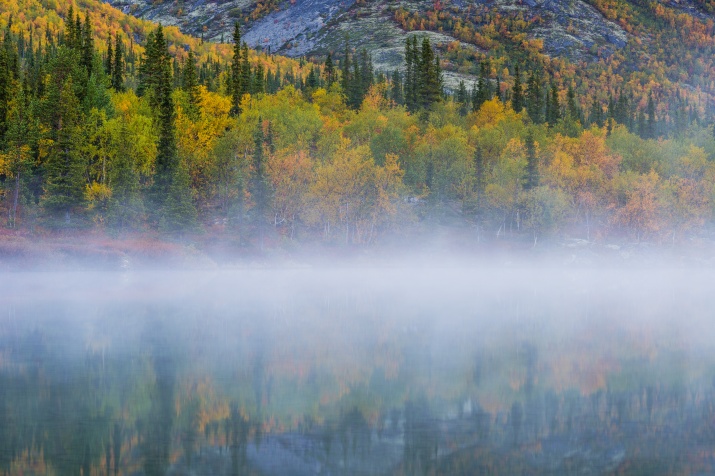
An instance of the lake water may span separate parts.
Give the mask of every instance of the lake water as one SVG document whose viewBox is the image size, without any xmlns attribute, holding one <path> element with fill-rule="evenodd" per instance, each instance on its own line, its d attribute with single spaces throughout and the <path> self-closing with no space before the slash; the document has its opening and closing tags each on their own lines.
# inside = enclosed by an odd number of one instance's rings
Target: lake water
<svg viewBox="0 0 715 476">
<path fill-rule="evenodd" d="M 364 474 L 715 474 L 715 371 L 713 271 L 666 268 L 622 270 L 394 266 L 388 267 L 257 269 L 191 271 L 13 273 L 0 276 L 0 474 L 133 474 L 262 475 Z"/>
</svg>

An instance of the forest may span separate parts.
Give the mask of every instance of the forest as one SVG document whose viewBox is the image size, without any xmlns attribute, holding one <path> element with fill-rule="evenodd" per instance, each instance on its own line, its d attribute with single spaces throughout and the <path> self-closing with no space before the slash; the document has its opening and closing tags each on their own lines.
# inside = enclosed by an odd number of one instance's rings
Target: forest
<svg viewBox="0 0 715 476">
<path fill-rule="evenodd" d="M 682 242 L 707 233 L 715 198 L 714 140 L 711 122 L 684 98 L 670 115 L 651 93 L 641 109 L 632 96 L 619 88 L 602 102 L 582 96 L 575 84 L 566 86 L 548 69 L 514 61 L 507 76 L 495 75 L 490 58 L 483 60 L 474 84 L 447 91 L 440 76 L 445 64 L 427 38 L 414 34 L 406 40 L 404 69 L 395 72 L 375 71 L 368 51 L 353 51 L 347 38 L 344 49 L 321 60 L 290 60 L 247 49 L 237 22 L 231 45 L 208 44 L 178 37 L 174 30 L 142 25 L 143 41 L 103 13 L 83 12 L 70 5 L 50 22 L 31 22 L 23 15 L 5 15 L 0 65 L 0 205 L 6 229 L 42 236 L 89 231 L 119 237 L 140 234 L 174 241 L 214 235 L 231 236 L 237 245 L 257 248 L 312 242 L 354 245 L 376 244 L 384 237 L 411 237 L 437 227 L 469 231 L 475 242 L 514 239 L 534 242 L 567 236 L 581 239 L 669 243 Z"/>
</svg>

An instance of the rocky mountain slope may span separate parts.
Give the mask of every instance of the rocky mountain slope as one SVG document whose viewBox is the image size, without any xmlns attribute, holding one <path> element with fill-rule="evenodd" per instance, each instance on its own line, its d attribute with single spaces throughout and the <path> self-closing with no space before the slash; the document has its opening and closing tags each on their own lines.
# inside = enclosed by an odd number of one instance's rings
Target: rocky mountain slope
<svg viewBox="0 0 715 476">
<path fill-rule="evenodd" d="M 394 11 L 399 7 L 417 14 L 423 14 L 435 8 L 435 2 L 427 0 L 411 0 L 396 2 L 385 0 L 362 1 L 348 0 L 306 0 L 276 1 L 267 6 L 250 0 L 191 0 L 158 2 L 150 0 L 108 0 L 111 4 L 133 15 L 170 25 L 176 25 L 183 31 L 213 41 L 229 38 L 234 21 L 245 22 L 245 39 L 250 46 L 293 57 L 324 54 L 328 51 L 340 51 L 347 34 L 353 46 L 369 48 L 378 68 L 391 69 L 401 64 L 405 37 L 408 33 L 394 20 Z M 543 40 L 545 54 L 556 56 L 564 55 L 572 60 L 589 59 L 594 46 L 613 50 L 625 47 L 627 39 L 625 30 L 583 0 L 505 0 L 489 1 L 481 0 L 475 4 L 482 5 L 499 14 L 542 18 L 529 33 L 529 38 Z M 447 33 L 428 32 L 434 43 L 444 46 L 459 39 Z M 456 0 L 443 6 L 457 13 L 469 5 L 463 0 Z M 476 50 L 477 46 L 461 41 L 462 48 Z"/>
</svg>

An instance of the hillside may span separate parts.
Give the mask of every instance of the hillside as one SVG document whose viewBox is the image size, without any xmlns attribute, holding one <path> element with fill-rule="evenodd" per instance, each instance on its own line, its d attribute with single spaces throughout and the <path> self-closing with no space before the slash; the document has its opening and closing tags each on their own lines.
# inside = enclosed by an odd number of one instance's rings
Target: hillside
<svg viewBox="0 0 715 476">
<path fill-rule="evenodd" d="M 552 71 L 564 91 L 569 83 L 584 97 L 583 106 L 588 108 L 593 97 L 605 102 L 608 94 L 624 90 L 635 97 L 636 106 L 644 110 L 649 93 L 655 95 L 664 114 L 674 114 L 668 103 L 685 99 L 702 116 L 712 117 L 715 79 L 713 64 L 713 14 L 708 2 L 693 0 L 674 2 L 620 0 L 613 1 L 555 0 L 501 0 L 468 4 L 459 0 L 441 1 L 408 0 L 399 2 L 310 0 L 252 2 L 244 0 L 212 2 L 193 0 L 178 2 L 151 2 L 147 0 L 110 0 L 112 4 L 133 15 L 177 26 L 184 31 L 215 41 L 229 36 L 234 21 L 241 22 L 248 45 L 295 57 L 325 55 L 328 51 L 341 52 L 346 33 L 355 47 L 366 47 L 371 53 L 377 67 L 387 71 L 402 67 L 402 47 L 406 36 L 413 31 L 428 34 L 442 55 L 447 86 L 456 89 L 459 79 L 473 80 L 482 59 L 490 59 L 492 81 L 498 76 L 508 83 L 515 63 L 525 63 Z"/>
<path fill-rule="evenodd" d="M 715 141 L 706 101 L 694 102 L 693 97 L 709 98 L 703 89 L 683 87 L 639 72 L 646 85 L 621 77 L 614 66 L 630 47 L 631 37 L 648 28 L 645 22 L 629 24 L 622 18 L 641 18 L 636 10 L 617 12 L 598 35 L 572 35 L 576 39 L 550 43 L 527 34 L 556 35 L 561 6 L 549 5 L 553 22 L 526 18 L 523 10 L 492 16 L 470 7 L 463 11 L 485 25 L 478 29 L 450 20 L 454 8 L 432 5 L 441 12 L 418 25 L 435 31 L 430 36 L 411 35 L 407 46 L 392 45 L 394 56 L 407 55 L 400 74 L 382 75 L 379 62 L 352 40 L 347 51 L 319 60 L 292 59 L 249 49 L 243 41 L 252 32 L 232 31 L 232 44 L 215 44 L 128 16 L 105 4 L 89 1 L 70 7 L 25 0 L 0 8 L 0 27 L 5 31 L 0 52 L 0 216 L 6 217 L 3 254 L 49 254 L 33 244 L 34 238 L 52 236 L 59 254 L 82 253 L 72 242 L 75 237 L 95 240 L 87 249 L 107 249 L 107 255 L 142 254 L 142 246 L 164 250 L 165 241 L 193 244 L 210 253 L 249 256 L 272 250 L 350 249 L 384 245 L 385 249 L 430 246 L 435 242 L 467 249 L 483 246 L 525 249 L 580 240 L 599 252 L 634 242 L 708 245 L 715 206 Z M 423 12 L 392 7 L 395 24 L 413 30 Z M 445 93 L 443 74 L 456 79 L 474 74 L 474 59 L 480 59 L 476 87 L 457 80 L 455 94 Z M 579 63 L 548 58 L 543 51 L 557 47 L 583 56 Z M 470 47 L 440 43 L 448 27 Z M 704 81 L 709 72 L 703 67 L 687 81 Z M 586 26 L 597 10 L 583 10 L 579 17 Z M 659 68 L 662 76 L 677 72 Z"/>
</svg>

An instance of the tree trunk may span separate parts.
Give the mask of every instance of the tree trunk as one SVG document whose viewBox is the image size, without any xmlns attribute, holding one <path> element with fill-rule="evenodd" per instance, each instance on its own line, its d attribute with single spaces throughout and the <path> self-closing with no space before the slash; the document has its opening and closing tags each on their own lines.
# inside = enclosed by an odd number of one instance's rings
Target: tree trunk
<svg viewBox="0 0 715 476">
<path fill-rule="evenodd" d="M 13 202 L 12 213 L 11 227 L 14 228 L 16 227 L 16 219 L 18 204 L 19 197 L 20 179 L 20 172 L 18 171 L 15 178 L 15 186 Z"/>
</svg>

